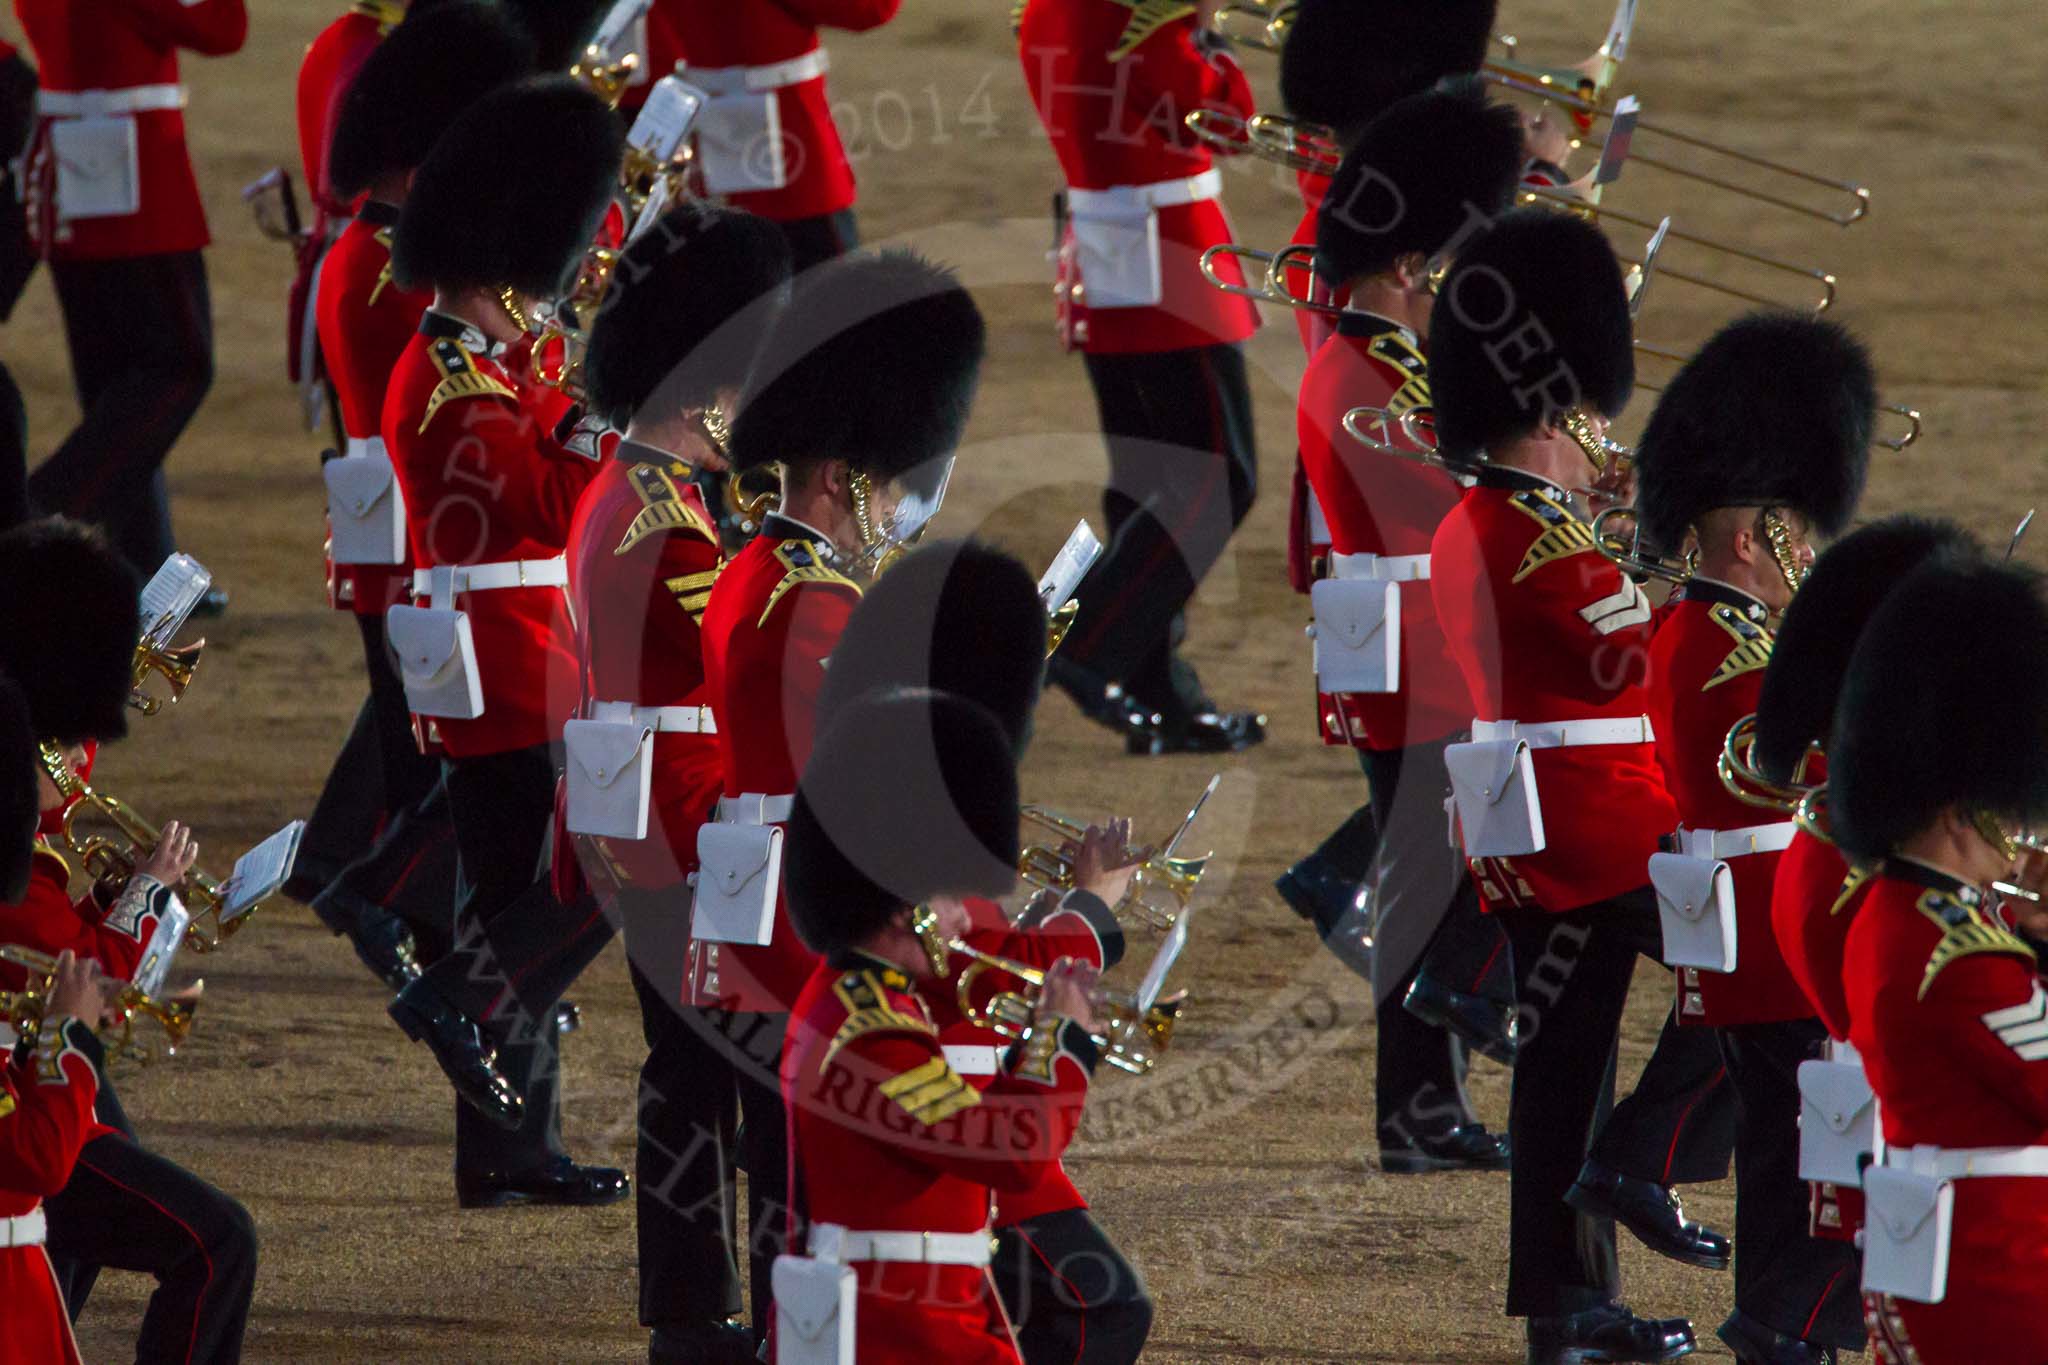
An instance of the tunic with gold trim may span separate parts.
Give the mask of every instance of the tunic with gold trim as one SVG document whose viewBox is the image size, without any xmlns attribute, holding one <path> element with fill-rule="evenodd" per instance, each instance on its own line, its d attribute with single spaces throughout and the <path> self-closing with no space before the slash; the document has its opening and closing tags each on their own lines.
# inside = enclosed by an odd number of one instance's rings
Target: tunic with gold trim
<svg viewBox="0 0 2048 1365">
<path fill-rule="evenodd" d="M 2006 927 L 2000 908 L 1978 889 L 1923 865 L 1894 857 L 1872 879 L 1848 933 L 1844 972 L 1852 1035 L 1879 1103 L 1884 1140 L 1893 1147 L 1925 1144 L 1966 1149 L 2048 1145 L 2048 1005 L 2032 950 Z M 2048 1339 L 2048 1178 L 1974 1177 L 1956 1180 L 1946 1299 L 1934 1306 L 1881 1298 L 1867 1305 L 1878 1314 L 1878 1359 L 1981 1365 L 2035 1365 Z M 1911 1356 L 1884 1345 L 1886 1334 L 1911 1343 Z"/>
<path fill-rule="evenodd" d="M 988 1228 L 993 1193 L 1028 1190 L 1054 1168 L 1078 1126 L 1097 1052 L 1094 1044 L 1070 1021 L 1008 1051 L 988 1086 L 979 1089 L 949 1067 L 920 990 L 947 990 L 948 981 L 915 984 L 900 970 L 864 955 L 851 954 L 819 967 L 797 1000 L 782 1060 L 782 1087 L 794 1134 L 793 1153 L 811 1220 L 865 1232 L 975 1233 Z M 973 1365 L 1019 1360 L 988 1271 L 975 1266 L 858 1262 L 857 1358 L 863 1361 L 926 1361 Z"/>
<path fill-rule="evenodd" d="M 32 1214 L 67 1185 L 83 1144 L 109 1129 L 95 1121 L 98 1044 L 87 1025 L 68 1016 L 46 1020 L 34 1051 L 23 1062 L 0 1058 L 0 1221 Z M 0 1334 L 0 1365 L 73 1365 L 80 1359 L 50 1262 L 42 1244 L 0 1246 L 0 1302 L 7 1306 L 5 1332 Z"/>
<path fill-rule="evenodd" d="M 1790 973 L 1834 1039 L 1847 1040 L 1850 1026 L 1842 969 L 1848 931 L 1860 906 L 1867 877 L 1862 871 L 1854 871 L 1826 829 L 1825 793 L 1811 804 L 1815 819 L 1801 821 L 1791 843 L 1779 859 L 1772 890 L 1772 915 L 1775 937 Z"/>
<path fill-rule="evenodd" d="M 74 901 L 69 892 L 71 867 L 47 837 L 39 837 L 34 847 L 29 887 L 21 902 L 0 905 L 0 943 L 16 944 L 54 957 L 67 949 L 80 958 L 95 961 L 106 975 L 125 981 L 135 976 L 171 894 L 156 878 L 141 873 L 131 879 L 109 906 L 102 906 L 90 893 Z M 29 983 L 26 969 L 0 962 L 0 990 L 20 990 Z"/>
</svg>

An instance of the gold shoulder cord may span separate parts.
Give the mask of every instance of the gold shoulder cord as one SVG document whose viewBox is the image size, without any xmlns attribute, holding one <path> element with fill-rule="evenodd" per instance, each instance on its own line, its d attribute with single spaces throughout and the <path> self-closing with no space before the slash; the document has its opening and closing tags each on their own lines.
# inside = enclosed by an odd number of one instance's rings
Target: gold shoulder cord
<svg viewBox="0 0 2048 1365">
<path fill-rule="evenodd" d="M 1943 936 L 1931 955 L 1916 997 L 1923 1000 L 1940 972 L 1956 961 L 1968 956 L 1988 953 L 2021 956 L 2030 964 L 2036 963 L 2036 954 L 2023 940 L 1986 918 L 1980 910 L 1940 891 L 1930 890 L 1923 893 L 1916 904 L 1916 909 L 1944 932 Z"/>
</svg>

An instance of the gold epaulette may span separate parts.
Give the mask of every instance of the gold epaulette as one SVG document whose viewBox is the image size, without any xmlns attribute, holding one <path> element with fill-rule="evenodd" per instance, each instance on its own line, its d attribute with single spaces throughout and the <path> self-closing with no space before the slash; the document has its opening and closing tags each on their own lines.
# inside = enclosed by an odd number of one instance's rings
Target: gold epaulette
<svg viewBox="0 0 2048 1365">
<path fill-rule="evenodd" d="M 631 467 L 629 478 L 643 505 L 613 553 L 621 557 L 649 537 L 668 530 L 686 529 L 699 535 L 716 547 L 719 543 L 715 528 L 682 494 L 674 479 L 690 477 L 690 466 L 675 460 L 666 469 L 650 464 L 636 464 Z"/>
<path fill-rule="evenodd" d="M 0 1089 L 0 1119 L 13 1113 L 17 1106 L 16 1098 L 11 1089 Z"/>
<path fill-rule="evenodd" d="M 405 16 L 405 6 L 398 0 L 356 0 L 351 6 L 352 13 L 377 20 L 380 37 L 388 34 Z"/>
<path fill-rule="evenodd" d="M 1768 629 L 1750 620 L 1735 608 L 1724 603 L 1717 603 L 1711 609 L 1710 618 L 1737 642 L 1704 685 L 1702 692 L 1736 677 L 1764 668 L 1768 664 L 1775 638 Z"/>
<path fill-rule="evenodd" d="M 1014 37 L 1021 36 L 1021 26 L 1024 13 L 1029 0 L 1013 0 L 1009 18 L 1011 31 Z"/>
<path fill-rule="evenodd" d="M 424 433 L 439 409 L 447 402 L 472 397 L 502 397 L 517 402 L 517 395 L 508 385 L 478 368 L 471 353 L 453 338 L 442 338 L 433 344 L 431 352 L 436 365 L 443 377 L 431 394 L 417 432 Z"/>
<path fill-rule="evenodd" d="M 1872 878 L 1876 870 L 1875 864 L 1851 864 L 1829 911 L 1830 918 L 1843 912 Z"/>
<path fill-rule="evenodd" d="M 1548 563 L 1596 548 L 1591 527 L 1567 507 L 1540 490 L 1528 489 L 1513 493 L 1510 504 L 1545 527 L 1526 552 L 1512 580 L 1517 583 Z"/>
<path fill-rule="evenodd" d="M 833 984 L 834 993 L 848 1012 L 848 1017 L 835 1034 L 820 1064 L 821 1071 L 841 1048 L 859 1038 L 876 1032 L 906 1032 L 935 1037 L 937 1032 L 931 1021 L 920 1012 L 915 1014 L 898 1008 L 889 1001 L 888 990 L 907 991 L 910 987 L 909 978 L 893 968 L 885 969 L 864 968 L 846 972 Z"/>
<path fill-rule="evenodd" d="M 778 543 L 773 551 L 776 560 L 784 566 L 785 573 L 772 591 L 757 622 L 757 628 L 764 624 L 780 599 L 791 589 L 800 584 L 811 583 L 842 585 L 858 596 L 861 590 L 856 583 L 820 558 L 809 541 L 790 540 Z"/>
<path fill-rule="evenodd" d="M 368 300 L 368 306 L 374 307 L 385 289 L 393 283 L 393 269 L 390 258 L 393 247 L 392 230 L 388 227 L 381 227 L 373 231 L 373 239 L 385 249 L 385 260 L 379 271 L 377 278 Z"/>
<path fill-rule="evenodd" d="M 1398 418 L 1414 411 L 1428 410 L 1432 403 L 1426 356 L 1403 331 L 1391 331 L 1375 337 L 1368 347 L 1369 354 L 1404 374 L 1406 378 L 1399 388 L 1385 403 L 1386 410 Z"/>
<path fill-rule="evenodd" d="M 1154 32 L 1168 24 L 1196 13 L 1196 6 L 1186 0 L 1114 0 L 1134 13 L 1107 56 L 1111 62 L 1121 61 Z"/>
<path fill-rule="evenodd" d="M 982 1093 L 954 1071 L 943 1055 L 939 1055 L 882 1083 L 878 1088 L 883 1096 L 893 1101 L 918 1122 L 926 1126 L 935 1126 L 962 1110 L 980 1103 Z"/>
<path fill-rule="evenodd" d="M 1915 908 L 1942 930 L 1942 937 L 1929 958 L 1917 996 L 1923 1000 L 1939 973 L 1952 963 L 1966 956 L 1992 953 L 2024 957 L 2030 964 L 2036 961 L 2036 954 L 2024 941 L 1985 914 L 1981 908 L 1940 890 L 1926 890 L 1919 899 Z"/>
</svg>

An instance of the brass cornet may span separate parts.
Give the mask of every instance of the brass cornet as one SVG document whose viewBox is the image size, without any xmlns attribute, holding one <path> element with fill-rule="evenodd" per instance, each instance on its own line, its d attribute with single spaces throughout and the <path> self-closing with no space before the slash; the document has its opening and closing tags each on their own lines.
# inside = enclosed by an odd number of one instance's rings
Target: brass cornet
<svg viewBox="0 0 2048 1365">
<path fill-rule="evenodd" d="M 1165 853 L 1153 856 L 1137 870 L 1123 899 L 1111 909 L 1119 922 L 1132 923 L 1160 932 L 1171 930 L 1193 896 L 1211 856 L 1183 857 Z M 1043 806 L 1028 804 L 1021 808 L 1024 823 L 1053 837 L 1042 843 L 1028 844 L 1019 856 L 1019 874 L 1029 885 L 1061 893 L 1074 887 L 1073 862 L 1059 850 L 1062 843 L 1079 843 L 1086 833 L 1087 825 Z"/>
<path fill-rule="evenodd" d="M 137 644 L 133 659 L 129 705 L 146 716 L 156 716 L 165 706 L 179 701 L 194 679 L 206 642 L 203 638 L 183 646 L 169 647 L 155 643 L 145 635 Z M 165 694 L 156 696 L 147 689 L 152 674 L 161 677 L 165 686 Z"/>
<path fill-rule="evenodd" d="M 122 985 L 113 1003 L 120 1016 L 119 1033 L 107 1043 L 107 1061 L 129 1053 L 145 1063 L 152 1054 L 138 1045 L 134 1037 L 134 1017 L 140 1015 L 155 1021 L 166 1033 L 165 1055 L 173 1055 L 192 1030 L 197 1004 L 196 993 L 203 989 L 203 982 L 195 982 L 192 1000 L 159 1001 L 129 983 Z M 54 956 L 19 945 L 0 945 L 0 960 L 23 968 L 31 974 L 31 985 L 22 992 L 0 992 L 0 1011 L 22 1039 L 33 1039 L 43 1020 L 58 964 Z"/>
<path fill-rule="evenodd" d="M 970 960 L 957 976 L 956 999 L 964 1019 L 1014 1041 L 1026 1037 L 1046 975 L 1042 969 L 978 950 L 955 938 L 948 945 L 952 952 Z M 1100 1030 L 1091 1035 L 1111 1064 L 1136 1076 L 1150 1073 L 1169 1044 L 1187 996 L 1185 991 L 1161 999 L 1140 1013 L 1136 995 L 1098 987 L 1093 1000 L 1101 1020 Z M 1016 982 L 979 997 L 976 987 L 989 971 L 1010 977 Z"/>
</svg>

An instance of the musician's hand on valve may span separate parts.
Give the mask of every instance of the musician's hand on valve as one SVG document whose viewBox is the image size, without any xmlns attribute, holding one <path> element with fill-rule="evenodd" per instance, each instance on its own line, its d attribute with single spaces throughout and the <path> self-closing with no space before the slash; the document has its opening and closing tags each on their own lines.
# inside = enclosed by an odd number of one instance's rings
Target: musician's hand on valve
<svg viewBox="0 0 2048 1365">
<path fill-rule="evenodd" d="M 1074 888 L 1091 893 L 1113 908 L 1128 894 L 1133 877 L 1151 855 L 1152 849 L 1130 849 L 1131 820 L 1119 817 L 1104 826 L 1089 825 L 1079 844 L 1068 843 L 1062 851 L 1072 861 Z"/>
<path fill-rule="evenodd" d="M 1633 465 L 1611 459 L 1608 466 L 1590 485 L 1596 512 L 1607 507 L 1633 504 L 1635 493 L 1635 475 Z"/>
<path fill-rule="evenodd" d="M 1062 957 L 1047 969 L 1043 986 L 1033 1016 L 1034 1026 L 1047 1017 L 1056 1015 L 1071 1019 L 1091 1033 L 1100 1031 L 1095 1012 L 1094 997 L 1100 974 L 1099 968 L 1089 962 Z"/>
<path fill-rule="evenodd" d="M 1571 152 L 1571 134 L 1563 120 L 1553 117 L 1547 109 L 1538 107 L 1522 110 L 1521 119 L 1525 150 L 1530 158 L 1563 168 Z"/>
<path fill-rule="evenodd" d="M 189 828 L 176 821 L 170 821 L 164 826 L 157 846 L 138 868 L 138 872 L 150 875 L 165 885 L 175 889 L 181 885 L 198 857 L 198 846 Z"/>
<path fill-rule="evenodd" d="M 51 1018 L 67 1016 L 98 1023 L 112 1006 L 115 984 L 100 973 L 97 963 L 90 959 L 78 959 L 70 949 L 57 956 L 53 982 L 49 990 L 46 1015 Z"/>
</svg>

